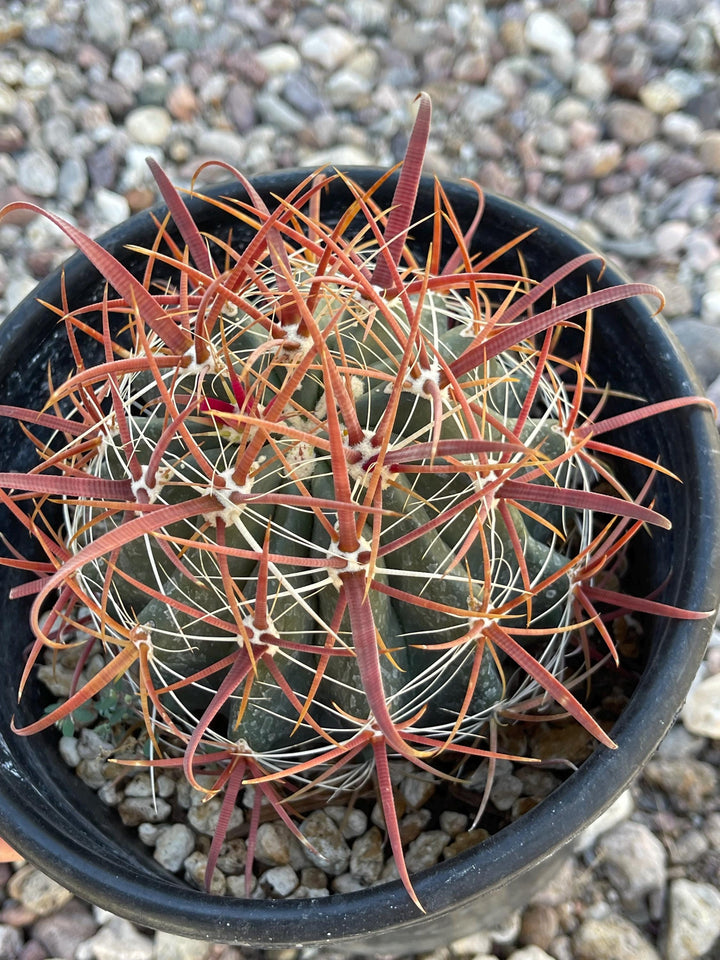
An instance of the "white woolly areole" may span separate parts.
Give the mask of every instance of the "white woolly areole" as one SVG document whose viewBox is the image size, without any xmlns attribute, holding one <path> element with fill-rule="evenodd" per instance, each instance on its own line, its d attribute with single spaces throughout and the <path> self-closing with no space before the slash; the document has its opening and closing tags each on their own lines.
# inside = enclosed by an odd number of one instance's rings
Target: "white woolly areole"
<svg viewBox="0 0 720 960">
<path fill-rule="evenodd" d="M 359 537 L 357 550 L 351 551 L 342 551 L 336 542 L 332 542 L 327 550 L 327 558 L 342 558 L 345 562 L 345 566 L 339 569 L 332 567 L 328 567 L 328 575 L 334 586 L 339 590 L 342 585 L 340 574 L 359 572 L 367 572 L 369 568 L 368 562 L 359 560 L 360 555 L 371 553 L 371 545 L 365 538 Z"/>
</svg>

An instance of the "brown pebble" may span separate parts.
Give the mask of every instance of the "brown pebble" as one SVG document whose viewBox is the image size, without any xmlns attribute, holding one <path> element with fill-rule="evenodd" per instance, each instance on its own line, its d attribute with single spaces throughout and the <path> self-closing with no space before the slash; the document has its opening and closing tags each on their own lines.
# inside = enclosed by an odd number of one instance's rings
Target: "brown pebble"
<svg viewBox="0 0 720 960">
<path fill-rule="evenodd" d="M 551 907 L 543 905 L 535 905 L 529 907 L 523 914 L 519 940 L 522 945 L 535 945 L 547 951 L 559 931 L 559 921 L 556 913 Z"/>
<path fill-rule="evenodd" d="M 443 850 L 443 858 L 448 859 L 466 850 L 471 848 L 488 839 L 489 835 L 487 830 L 481 828 L 462 832 L 454 838 L 453 842 L 447 845 Z"/>
</svg>

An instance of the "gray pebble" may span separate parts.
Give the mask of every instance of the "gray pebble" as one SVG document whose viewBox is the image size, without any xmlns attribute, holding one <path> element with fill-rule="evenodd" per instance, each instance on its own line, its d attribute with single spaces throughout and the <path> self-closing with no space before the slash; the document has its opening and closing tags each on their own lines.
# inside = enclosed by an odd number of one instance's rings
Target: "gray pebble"
<svg viewBox="0 0 720 960">
<path fill-rule="evenodd" d="M 351 839 L 361 836 L 367 829 L 368 818 L 364 811 L 357 807 L 349 808 L 342 806 L 329 806 L 325 808 L 326 814 L 330 817 L 337 826 L 345 839 Z"/>
<path fill-rule="evenodd" d="M 59 201 L 71 209 L 80 205 L 86 199 L 89 183 L 87 168 L 83 158 L 72 156 L 63 161 L 59 171 L 57 193 Z"/>
<path fill-rule="evenodd" d="M 21 931 L 10 925 L 5 923 L 0 923 L 0 956 L 5 960 L 14 960 L 14 958 L 19 957 L 24 941 Z"/>
<path fill-rule="evenodd" d="M 43 150 L 29 150 L 22 154 L 18 160 L 17 175 L 17 184 L 28 193 L 38 197 L 48 198 L 54 196 L 58 188 L 59 172 L 58 166 L 51 156 Z"/>
<path fill-rule="evenodd" d="M 10 897 L 17 900 L 30 911 L 38 916 L 46 916 L 61 908 L 72 899 L 72 893 L 31 865 L 27 863 L 11 877 L 6 888 Z"/>
<path fill-rule="evenodd" d="M 269 91 L 263 91 L 255 97 L 255 106 L 262 121 L 276 127 L 283 132 L 291 134 L 296 134 L 303 130 L 306 122 L 302 115 L 279 97 Z"/>
<path fill-rule="evenodd" d="M 300 45 L 300 52 L 303 58 L 312 62 L 330 72 L 335 70 L 347 60 L 356 48 L 357 42 L 355 36 L 344 28 L 332 25 L 327 25 L 307 34 L 303 39 Z"/>
<path fill-rule="evenodd" d="M 350 861 L 350 875 L 365 885 L 372 885 L 378 878 L 384 865 L 383 838 L 380 830 L 376 827 L 372 827 L 364 835 L 356 839 L 352 846 Z"/>
<path fill-rule="evenodd" d="M 42 945 L 47 952 L 48 956 L 57 958 L 74 957 L 80 944 L 94 935 L 98 926 L 89 908 L 77 898 L 73 898 L 65 905 L 48 916 L 38 920 L 31 928 L 32 938 Z M 0 950 L 0 957 L 4 955 Z"/>
<path fill-rule="evenodd" d="M 708 952 L 720 935 L 720 892 L 716 887 L 706 883 L 698 883 L 681 878 L 671 882 L 669 900 L 669 919 L 666 940 L 666 955 L 673 960 L 695 960 Z"/>
<path fill-rule="evenodd" d="M 141 54 L 135 49 L 126 46 L 118 52 L 112 67 L 112 76 L 121 83 L 124 88 L 134 93 L 138 91 L 142 85 L 143 79 L 143 64 Z"/>
<path fill-rule="evenodd" d="M 711 313 L 707 323 L 689 318 L 673 322 L 672 329 L 690 358 L 704 385 L 707 386 L 720 376 L 720 340 L 716 324 L 720 322 L 720 312 L 715 318 Z M 716 682 L 707 688 L 709 696 L 705 698 L 703 690 L 694 698 L 689 711 L 686 704 L 684 717 L 705 716 L 712 717 L 718 710 L 717 692 L 720 687 L 720 682 Z M 697 732 L 708 729 L 703 723 L 691 721 L 690 728 Z M 716 294 L 705 294 L 703 301 L 703 316 L 705 316 L 705 300 L 712 296 L 716 297 L 720 311 L 720 295 Z"/>
<path fill-rule="evenodd" d="M 656 134 L 658 127 L 657 117 L 650 110 L 635 102 L 631 101 L 618 100 L 609 105 L 606 116 L 610 132 L 613 138 L 629 146 L 637 146 L 653 138 Z"/>
<path fill-rule="evenodd" d="M 612 237 L 625 238 L 634 238 L 638 236 L 642 228 L 641 220 L 642 202 L 636 192 L 625 192 L 600 201 L 595 209 L 594 218 L 606 234 Z"/>
<path fill-rule="evenodd" d="M 207 941 L 191 939 L 163 931 L 156 931 L 154 937 L 154 946 L 155 950 L 153 960 L 208 960 L 210 949 Z"/>
<path fill-rule="evenodd" d="M 343 873 L 347 868 L 350 858 L 350 849 L 337 827 L 324 811 L 316 810 L 309 814 L 300 827 L 302 833 L 313 849 L 306 847 L 305 852 L 310 862 L 330 874 L 335 875 Z"/>
<path fill-rule="evenodd" d="M 170 804 L 164 799 L 148 797 L 146 798 L 125 798 L 120 804 L 118 808 L 122 821 L 128 826 L 137 826 L 142 822 L 159 823 L 167 819 L 171 812 Z"/>
<path fill-rule="evenodd" d="M 208 858 L 206 854 L 196 850 L 187 857 L 184 862 L 184 876 L 187 882 L 198 889 L 205 890 L 205 876 Z M 226 878 L 220 869 L 216 868 L 213 873 L 210 886 L 210 893 L 220 896 L 226 892 L 227 884 Z"/>
<path fill-rule="evenodd" d="M 513 952 L 508 955 L 508 960 L 555 960 L 547 952 L 537 945 L 529 945 Z"/>
<path fill-rule="evenodd" d="M 95 42 L 112 50 L 117 50 L 125 44 L 129 36 L 130 28 L 127 5 L 120 0 L 94 0 L 84 6 L 84 12 L 85 20 L 91 39 Z"/>
<path fill-rule="evenodd" d="M 78 743 L 76 738 L 71 736 L 64 736 L 60 738 L 58 747 L 61 757 L 68 766 L 75 767 L 79 764 L 81 758 L 78 751 Z"/>
<path fill-rule="evenodd" d="M 216 830 L 222 806 L 222 798 L 214 797 L 206 802 L 191 807 L 188 812 L 188 823 L 199 833 L 208 836 L 213 836 Z M 244 823 L 244 815 L 242 809 L 235 807 L 232 811 L 228 824 L 228 830 L 236 829 Z"/>
<path fill-rule="evenodd" d="M 517 777 L 510 773 L 495 779 L 490 792 L 490 798 L 495 807 L 499 810 L 509 810 L 515 801 L 523 791 L 523 782 Z"/>
<path fill-rule="evenodd" d="M 107 765 L 105 760 L 99 759 L 82 759 L 78 764 L 76 769 L 77 774 L 84 783 L 97 791 L 107 783 L 106 770 Z"/>
<path fill-rule="evenodd" d="M 601 838 L 595 848 L 602 864 L 602 868 L 617 891 L 626 909 L 631 912 L 643 910 L 646 898 L 653 898 L 656 909 L 660 906 L 667 875 L 667 858 L 664 846 L 646 826 L 629 820 Z"/>
<path fill-rule="evenodd" d="M 463 118 L 471 127 L 488 121 L 498 116 L 506 106 L 504 97 L 498 91 L 488 88 L 473 88 L 460 103 L 460 111 Z"/>
<path fill-rule="evenodd" d="M 179 871 L 187 857 L 195 850 L 195 836 L 192 830 L 184 824 L 177 823 L 159 829 L 156 838 L 153 858 L 164 867 L 172 872 Z"/>
<path fill-rule="evenodd" d="M 411 875 L 416 872 L 431 866 L 438 862 L 442 854 L 444 847 L 451 841 L 449 835 L 441 830 L 430 830 L 423 833 L 410 844 L 405 856 L 405 860 L 408 871 Z"/>
<path fill-rule="evenodd" d="M 547 54 L 570 54 L 574 46 L 574 35 L 564 20 L 549 10 L 535 10 L 528 16 L 525 27 L 525 39 L 529 47 Z"/>
<path fill-rule="evenodd" d="M 228 840 L 222 844 L 218 860 L 218 867 L 227 875 L 235 875 L 243 873 L 246 861 L 247 851 L 245 840 L 239 837 Z"/>
<path fill-rule="evenodd" d="M 107 921 L 94 936 L 82 943 L 76 950 L 75 960 L 151 960 L 154 952 L 153 939 L 141 933 L 128 920 L 110 915 Z"/>
<path fill-rule="evenodd" d="M 248 130 L 254 125 L 256 116 L 253 97 L 247 86 L 241 83 L 232 83 L 228 89 L 225 101 L 225 109 L 236 131 L 242 133 Z"/>
<path fill-rule="evenodd" d="M 573 936 L 572 940 L 576 960 L 660 960 L 660 955 L 634 924 L 620 916 L 610 916 L 604 919 L 587 919 Z"/>
<path fill-rule="evenodd" d="M 708 798 L 714 794 L 717 789 L 718 776 L 714 767 L 703 761 L 686 758 L 681 759 L 655 758 L 646 767 L 643 775 L 648 782 L 662 789 L 671 796 L 679 807 L 691 812 L 702 811 Z"/>
<path fill-rule="evenodd" d="M 298 886 L 299 879 L 295 871 L 288 865 L 269 868 L 259 877 L 259 882 L 266 890 L 271 897 L 280 898 L 289 896 Z"/>
<path fill-rule="evenodd" d="M 172 126 L 172 118 L 164 106 L 150 106 L 138 107 L 130 112 L 125 119 L 125 129 L 129 137 L 135 142 L 150 145 L 161 146 L 167 139 Z"/>
</svg>

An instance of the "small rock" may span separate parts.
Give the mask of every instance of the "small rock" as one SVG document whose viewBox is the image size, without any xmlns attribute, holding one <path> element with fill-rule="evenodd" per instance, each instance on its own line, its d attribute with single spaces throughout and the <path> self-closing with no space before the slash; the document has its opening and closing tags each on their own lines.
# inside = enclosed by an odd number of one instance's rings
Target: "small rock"
<svg viewBox="0 0 720 960">
<path fill-rule="evenodd" d="M 399 831 L 402 844 L 405 846 L 415 840 L 428 825 L 432 817 L 430 812 L 426 807 L 419 810 L 412 810 L 403 816 L 399 821 Z"/>
<path fill-rule="evenodd" d="M 163 931 L 157 931 L 154 936 L 155 946 L 154 960 L 206 960 L 212 950 L 212 945 L 206 941 L 187 938 Z"/>
<path fill-rule="evenodd" d="M 606 117 L 611 136 L 615 139 L 629 146 L 637 146 L 651 139 L 656 135 L 658 126 L 657 117 L 648 109 L 640 104 L 630 101 L 617 100 L 608 107 Z"/>
<path fill-rule="evenodd" d="M 627 789 L 623 792 L 592 824 L 584 829 L 575 842 L 574 847 L 575 852 L 582 852 L 590 849 L 595 843 L 597 839 L 630 818 L 634 810 L 634 802 L 631 790 Z"/>
<path fill-rule="evenodd" d="M 710 846 L 709 840 L 699 829 L 690 829 L 675 840 L 669 846 L 670 860 L 673 865 L 686 865 L 695 863 L 706 854 Z"/>
<path fill-rule="evenodd" d="M 191 122 L 199 110 L 199 106 L 197 98 L 191 86 L 185 82 L 180 82 L 173 86 L 169 92 L 165 104 L 168 111 L 173 118 L 183 123 L 187 123 Z"/>
<path fill-rule="evenodd" d="M 73 959 L 79 945 L 93 936 L 97 930 L 97 924 L 87 906 L 74 897 L 62 908 L 53 912 L 51 916 L 41 918 L 32 926 L 31 933 L 33 938 L 44 947 L 50 957 Z M 0 957 L 4 956 L 0 950 Z"/>
<path fill-rule="evenodd" d="M 673 112 L 663 117 L 660 128 L 664 137 L 672 143 L 681 147 L 695 147 L 701 138 L 702 126 L 698 118 L 684 112 Z"/>
<path fill-rule="evenodd" d="M 305 118 L 275 94 L 269 91 L 262 91 L 255 97 L 255 106 L 263 122 L 286 133 L 297 134 L 305 128 Z"/>
<path fill-rule="evenodd" d="M 118 52 L 112 67 L 112 76 L 126 89 L 134 93 L 141 88 L 143 80 L 143 68 L 142 57 L 138 51 L 127 46 Z"/>
<path fill-rule="evenodd" d="M 59 201 L 71 209 L 79 205 L 84 201 L 87 194 L 89 180 L 86 163 L 81 157 L 72 156 L 63 161 L 59 171 L 57 194 Z"/>
<path fill-rule="evenodd" d="M 77 766 L 81 760 L 78 750 L 78 743 L 76 738 L 71 736 L 62 736 L 59 741 L 58 748 L 63 761 L 69 766 L 73 768 Z"/>
<path fill-rule="evenodd" d="M 568 155 L 564 165 L 564 173 L 568 180 L 575 181 L 589 179 L 601 179 L 606 177 L 618 167 L 622 158 L 622 146 L 615 141 L 602 141 L 597 143 L 592 143 Z"/>
<path fill-rule="evenodd" d="M 379 829 L 373 825 L 363 836 L 356 839 L 352 846 L 350 860 L 350 874 L 364 885 L 371 885 L 377 880 L 381 873 L 385 858 L 383 847 L 383 838 Z"/>
<path fill-rule="evenodd" d="M 549 949 L 559 930 L 559 921 L 557 912 L 552 907 L 541 905 L 532 905 L 524 911 L 519 937 L 520 943 L 524 945 L 534 945 L 543 950 Z"/>
<path fill-rule="evenodd" d="M 608 99 L 611 88 L 606 69 L 602 64 L 585 61 L 581 61 L 576 64 L 572 87 L 574 93 L 586 100 L 596 103 L 601 103 Z"/>
<path fill-rule="evenodd" d="M 440 813 L 439 820 L 441 829 L 453 837 L 465 830 L 466 830 L 469 818 L 464 814 L 458 811 L 448 810 L 444 810 Z"/>
<path fill-rule="evenodd" d="M 290 863 L 292 858 L 291 851 L 293 843 L 299 843 L 284 824 L 275 822 L 261 823 L 257 832 L 255 857 L 259 863 L 270 866 L 280 866 Z"/>
<path fill-rule="evenodd" d="M 450 836 L 441 830 L 430 830 L 423 833 L 411 843 L 405 855 L 405 862 L 409 873 L 412 874 L 433 865 L 439 861 L 444 849 L 450 842 Z"/>
<path fill-rule="evenodd" d="M 672 85 L 663 77 L 658 77 L 644 84 L 639 91 L 639 96 L 641 103 L 655 114 L 664 115 L 681 109 L 686 101 L 681 92 Z"/>
<path fill-rule="evenodd" d="M 241 838 L 234 838 L 222 844 L 218 860 L 218 867 L 227 875 L 237 875 L 243 873 L 247 856 L 247 849 L 245 840 Z"/>
<path fill-rule="evenodd" d="M 701 303 L 701 319 L 711 326 L 716 325 L 720 323 L 720 291 L 716 290 L 709 290 L 702 296 Z M 710 708 L 714 711 L 718 708 L 716 705 L 710 704 Z M 717 721 L 715 721 L 715 729 L 717 729 Z"/>
<path fill-rule="evenodd" d="M 19 901 L 25 907 L 37 916 L 45 916 L 59 909 L 71 900 L 73 895 L 59 884 L 42 873 L 36 868 L 27 863 L 11 877 L 8 883 L 7 889 L 11 897 Z"/>
<path fill-rule="evenodd" d="M 188 822 L 198 833 L 212 837 L 216 831 L 222 806 L 222 798 L 214 797 L 206 802 L 191 807 L 188 813 Z M 244 813 L 238 806 L 232 810 L 228 824 L 227 829 L 233 830 L 241 826 L 244 822 Z"/>
<path fill-rule="evenodd" d="M 148 846 L 154 846 L 161 831 L 165 828 L 156 824 L 144 823 L 138 824 L 138 836 L 143 843 Z"/>
<path fill-rule="evenodd" d="M 643 776 L 648 782 L 665 790 L 680 808 L 693 812 L 702 811 L 705 807 L 706 801 L 717 789 L 717 772 L 711 765 L 703 761 L 685 758 L 678 760 L 662 758 L 654 758 L 646 767 Z"/>
<path fill-rule="evenodd" d="M 351 55 L 355 51 L 357 44 L 355 36 L 344 28 L 332 25 L 327 25 L 307 34 L 301 42 L 300 47 L 301 56 L 330 72 L 340 67 Z"/>
<path fill-rule="evenodd" d="M 337 827 L 324 811 L 316 810 L 309 814 L 300 827 L 301 832 L 314 849 L 307 848 L 305 852 L 311 863 L 332 875 L 338 875 L 346 871 L 350 858 L 350 849 Z"/>
<path fill-rule="evenodd" d="M 186 881 L 198 889 L 205 890 L 205 878 L 208 860 L 207 854 L 197 850 L 188 856 L 184 862 L 184 876 Z M 227 884 L 224 874 L 216 867 L 213 873 L 210 885 L 210 893 L 221 896 L 226 892 Z"/>
<path fill-rule="evenodd" d="M 302 61 L 300 55 L 295 47 L 289 44 L 281 43 L 273 43 L 256 52 L 257 59 L 269 76 L 276 76 L 294 72 L 300 69 Z"/>
<path fill-rule="evenodd" d="M 170 816 L 171 810 L 170 804 L 161 798 L 154 799 L 150 798 L 126 798 L 119 804 L 118 809 L 121 819 L 126 826 L 137 826 L 142 822 L 159 823 L 165 820 Z"/>
<path fill-rule="evenodd" d="M 720 739 L 720 674 L 716 674 L 701 681 L 691 689 L 681 715 L 685 728 L 695 735 L 712 739 Z M 720 292 L 714 291 L 703 296 L 703 315 L 712 324 L 720 324 Z M 720 368 L 713 376 L 708 376 L 708 383 L 713 381 L 720 373 Z"/>
<path fill-rule="evenodd" d="M 0 957 L 3 960 L 13 960 L 20 956 L 24 941 L 21 931 L 8 924 L 0 923 Z"/>
<path fill-rule="evenodd" d="M 366 814 L 358 808 L 353 808 L 330 806 L 325 808 L 325 811 L 337 826 L 345 839 L 352 839 L 361 836 L 367 829 L 368 819 Z"/>
<path fill-rule="evenodd" d="M 150 145 L 161 146 L 166 142 L 172 127 L 172 118 L 169 112 L 162 106 L 151 105 L 138 107 L 131 111 L 125 118 L 125 131 L 134 142 Z"/>
<path fill-rule="evenodd" d="M 470 90 L 460 103 L 460 112 L 467 123 L 471 128 L 497 117 L 506 107 L 506 102 L 504 97 L 494 89 L 486 87 L 478 87 Z"/>
<path fill-rule="evenodd" d="M 31 150 L 22 154 L 18 159 L 17 172 L 17 183 L 20 188 L 33 196 L 46 198 L 54 196 L 58 188 L 59 174 L 58 166 L 49 154 L 42 150 Z"/>
<path fill-rule="evenodd" d="M 130 30 L 129 11 L 128 6 L 121 0 L 93 0 L 93 2 L 85 4 L 83 8 L 86 23 L 90 37 L 94 42 L 106 47 L 111 50 L 117 50 L 127 42 Z"/>
<path fill-rule="evenodd" d="M 717 298 L 720 311 L 720 296 L 716 294 L 704 294 L 702 315 L 710 321 L 705 323 L 692 319 L 682 319 L 672 323 L 672 328 L 696 369 L 705 386 L 709 385 L 720 373 L 720 341 L 716 324 L 720 322 L 720 312 L 716 316 L 706 313 L 705 300 L 713 295 Z M 694 702 L 688 715 L 691 719 L 692 727 L 682 714 L 685 729 L 695 734 L 695 744 L 702 744 L 696 737 L 705 736 L 720 737 L 717 726 L 720 721 L 720 706 L 718 699 L 720 684 L 714 683 L 707 691 L 701 691 L 699 700 Z M 715 734 L 701 732 L 715 729 Z"/>
<path fill-rule="evenodd" d="M 419 771 L 401 780 L 400 791 L 405 801 L 407 809 L 414 810 L 422 808 L 434 794 L 436 789 L 436 780 L 430 773 Z"/>
<path fill-rule="evenodd" d="M 154 859 L 164 867 L 174 873 L 179 871 L 187 857 L 195 850 L 195 836 L 192 830 L 184 824 L 176 823 L 158 830 L 155 842 Z"/>
<path fill-rule="evenodd" d="M 529 47 L 544 53 L 552 55 L 556 54 L 565 55 L 571 54 L 574 46 L 575 39 L 572 32 L 564 20 L 549 10 L 535 10 L 528 16 L 525 27 L 525 40 Z"/>
<path fill-rule="evenodd" d="M 584 921 L 577 932 L 573 935 L 572 940 L 576 960 L 660 960 L 659 954 L 633 923 L 618 916 L 609 916 L 603 919 L 589 919 Z"/>
<path fill-rule="evenodd" d="M 508 955 L 508 960 L 555 960 L 545 950 L 536 945 L 530 945 L 514 951 Z"/>
<path fill-rule="evenodd" d="M 600 201 L 595 208 L 594 218 L 608 236 L 627 239 L 637 237 L 641 230 L 641 213 L 644 206 L 637 192 L 631 191 L 612 196 Z"/>
<path fill-rule="evenodd" d="M 112 916 L 95 935 L 81 945 L 76 953 L 76 960 L 144 960 L 150 960 L 153 956 L 153 940 L 149 937 L 141 934 L 133 924 L 122 918 Z"/>
<path fill-rule="evenodd" d="M 647 897 L 662 898 L 667 874 L 666 852 L 663 844 L 644 824 L 628 821 L 601 838 L 596 849 L 604 871 L 618 893 L 626 909 L 632 912 L 641 910 Z"/>
<path fill-rule="evenodd" d="M 288 897 L 298 886 L 299 879 L 295 871 L 288 865 L 283 866 L 273 867 L 267 870 L 260 876 L 259 881 L 271 897 L 278 898 Z"/>
<path fill-rule="evenodd" d="M 666 942 L 666 955 L 673 960 L 695 960 L 707 953 L 720 935 L 720 892 L 717 888 L 706 883 L 698 883 L 681 878 L 671 882 L 669 900 L 669 918 Z"/>
<path fill-rule="evenodd" d="M 700 135 L 698 147 L 698 156 L 704 167 L 709 172 L 715 174 L 720 174 L 720 130 L 708 130 Z"/>
<path fill-rule="evenodd" d="M 668 220 L 660 224 L 654 232 L 653 237 L 660 257 L 672 261 L 676 260 L 683 249 L 690 233 L 691 227 L 687 222 L 680 220 Z"/>
<path fill-rule="evenodd" d="M 453 956 L 461 958 L 473 958 L 476 960 L 483 955 L 486 955 L 490 953 L 492 942 L 490 935 L 486 930 L 479 930 L 461 938 L 454 940 L 451 945 L 451 949 Z"/>
</svg>

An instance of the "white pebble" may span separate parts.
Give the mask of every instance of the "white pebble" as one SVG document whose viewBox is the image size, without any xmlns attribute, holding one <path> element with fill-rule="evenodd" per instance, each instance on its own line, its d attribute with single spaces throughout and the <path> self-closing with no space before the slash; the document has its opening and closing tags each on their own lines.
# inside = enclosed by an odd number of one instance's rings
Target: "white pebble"
<svg viewBox="0 0 720 960">
<path fill-rule="evenodd" d="M 693 734 L 700 737 L 707 737 L 711 739 L 720 739 L 720 674 L 716 674 L 703 680 L 691 689 L 681 716 L 685 728 Z M 720 321 L 720 292 L 715 292 L 712 296 L 716 297 L 718 310 L 716 322 Z M 706 294 L 702 302 L 710 295 Z"/>
<path fill-rule="evenodd" d="M 160 829 L 157 833 L 153 857 L 156 861 L 172 872 L 178 872 L 185 861 L 195 848 L 195 837 L 191 829 L 183 824 L 177 823 Z"/>
</svg>

